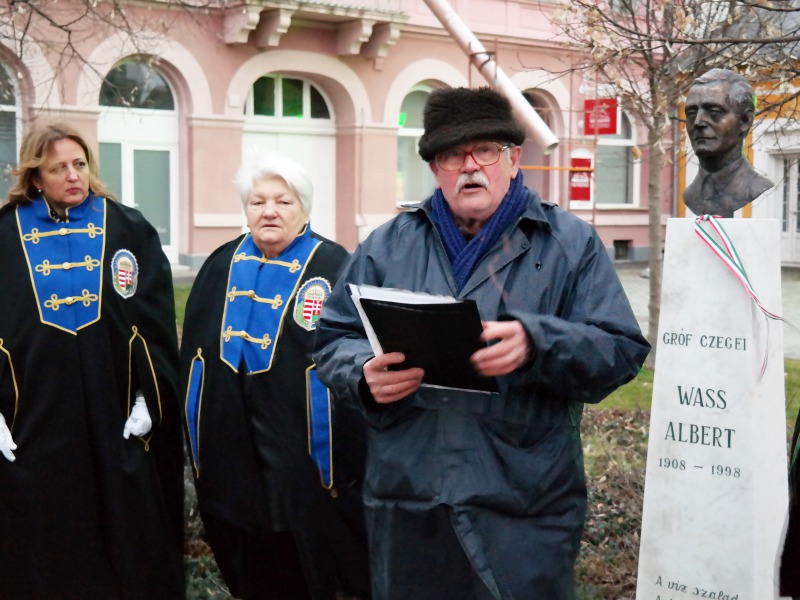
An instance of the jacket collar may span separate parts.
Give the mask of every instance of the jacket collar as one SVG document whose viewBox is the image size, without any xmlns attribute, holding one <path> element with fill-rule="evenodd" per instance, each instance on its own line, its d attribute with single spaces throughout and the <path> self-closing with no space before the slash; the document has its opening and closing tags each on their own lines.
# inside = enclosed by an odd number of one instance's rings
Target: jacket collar
<svg viewBox="0 0 800 600">
<path fill-rule="evenodd" d="M 510 244 L 499 245 L 502 249 L 500 254 L 495 256 L 493 267 L 495 274 L 507 264 L 529 250 L 531 243 L 526 233 L 518 225 L 524 220 L 528 220 L 550 230 L 551 226 L 547 216 L 546 210 L 553 205 L 543 203 L 535 191 L 528 189 L 529 195 L 528 204 L 525 210 L 511 231 L 507 233 L 504 239 L 510 240 Z M 482 259 L 457 297 L 465 297 L 487 280 L 495 276 L 486 269 L 480 266 L 484 262 Z M 434 231 L 436 230 L 432 215 L 432 198 L 408 208 L 409 212 L 420 212 L 425 215 Z M 455 282 L 450 282 L 455 292 Z M 499 247 L 496 243 L 495 249 Z"/>
</svg>

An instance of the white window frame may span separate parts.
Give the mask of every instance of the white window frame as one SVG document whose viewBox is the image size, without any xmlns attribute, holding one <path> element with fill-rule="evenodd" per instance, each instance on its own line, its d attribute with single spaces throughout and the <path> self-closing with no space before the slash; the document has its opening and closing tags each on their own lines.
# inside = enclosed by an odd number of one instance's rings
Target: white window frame
<svg viewBox="0 0 800 600">
<path fill-rule="evenodd" d="M 121 175 L 122 185 L 119 201 L 124 204 L 138 209 L 133 200 L 134 194 L 133 159 L 135 150 L 147 150 L 168 151 L 170 175 L 169 183 L 170 205 L 170 244 L 162 246 L 164 252 L 172 263 L 177 263 L 179 258 L 179 172 L 179 143 L 177 110 L 137 109 L 106 106 L 102 106 L 98 125 L 99 143 L 112 143 L 121 145 Z"/>
<path fill-rule="evenodd" d="M 570 209 L 591 209 L 604 210 L 639 209 L 641 205 L 641 158 L 634 158 L 631 165 L 632 177 L 630 202 L 616 203 L 595 203 L 597 185 L 596 170 L 592 175 L 592 181 L 591 198 L 589 202 L 570 202 Z M 631 135 L 628 139 L 618 139 L 601 136 L 587 136 L 596 140 L 597 147 L 601 146 L 612 147 L 625 147 L 634 148 L 637 144 L 637 130 L 635 121 L 618 107 L 617 118 L 621 129 L 623 116 L 628 119 Z M 592 161 L 592 167 L 597 169 L 597 152 L 595 151 Z"/>
<path fill-rule="evenodd" d="M 159 76 L 163 79 L 172 95 L 174 109 L 148 109 L 133 107 L 120 107 L 105 105 L 98 105 L 100 115 L 98 121 L 98 143 L 107 143 L 120 144 L 121 174 L 122 187 L 119 202 L 138 209 L 133 199 L 134 193 L 133 162 L 135 150 L 169 151 L 169 233 L 170 243 L 161 247 L 171 263 L 178 263 L 180 243 L 179 211 L 180 179 L 178 171 L 180 167 L 180 153 L 178 109 L 178 97 L 172 84 L 162 71 L 155 69 Z M 143 62 L 133 56 L 117 63 L 115 67 L 125 62 Z"/>
<path fill-rule="evenodd" d="M 298 151 L 296 145 L 303 146 L 307 141 L 296 138 L 320 138 L 326 148 L 331 147 L 332 162 L 335 162 L 335 151 L 337 130 L 333 105 L 330 98 L 323 89 L 311 81 L 301 77 L 286 75 L 279 72 L 271 72 L 261 77 L 288 78 L 303 81 L 303 117 L 266 116 L 254 114 L 253 109 L 254 98 L 253 89 L 254 84 L 249 87 L 245 103 L 242 143 L 243 157 L 249 151 L 251 146 L 264 146 L 280 152 L 306 166 L 309 175 L 314 183 L 314 201 L 312 209 L 312 226 L 316 232 L 332 240 L 336 240 L 336 164 L 327 164 L 312 171 L 307 165 L 305 158 L 297 155 Z M 329 118 L 310 118 L 310 86 L 313 86 L 322 97 L 328 108 Z M 282 86 L 278 84 L 275 91 L 276 113 L 282 113 Z M 242 216 L 242 232 L 248 231 L 245 220 Z"/>
<path fill-rule="evenodd" d="M 6 63 L 0 61 L 0 68 L 4 69 L 7 76 L 12 83 L 14 90 L 14 104 L 0 104 L 0 112 L 9 112 L 14 113 L 15 129 L 15 155 L 18 160 L 23 133 L 23 126 L 21 116 L 21 96 L 19 86 L 16 75 Z M 5 199 L 0 198 L 0 203 Z"/>
<path fill-rule="evenodd" d="M 424 133 L 424 128 L 410 128 L 400 127 L 398 123 L 398 137 L 415 138 L 417 148 L 419 141 Z M 423 92 L 430 95 L 437 88 L 423 84 L 417 84 L 409 89 L 403 97 L 403 102 L 407 96 L 415 92 Z M 399 198 L 399 189 L 395 190 L 395 204 L 397 208 L 403 208 L 409 204 L 417 203 L 422 201 L 426 198 L 407 199 L 407 200 Z M 399 171 L 395 174 L 399 177 Z M 426 164 L 425 168 L 428 168 Z M 421 164 L 422 159 L 420 158 Z"/>
<path fill-rule="evenodd" d="M 254 114 L 254 91 L 255 81 L 250 87 L 246 96 L 244 114 L 247 119 L 283 120 L 288 119 L 295 123 L 313 123 L 317 122 L 324 123 L 335 121 L 332 102 L 325 92 L 313 82 L 302 77 L 291 76 L 274 72 L 262 75 L 258 78 L 272 78 L 276 80 L 275 91 L 275 115 L 271 116 Z M 303 83 L 303 115 L 299 118 L 295 116 L 283 117 L 283 88 L 280 82 L 285 79 L 290 79 L 299 81 Z M 311 117 L 311 89 L 312 85 L 325 101 L 329 114 L 329 118 Z"/>
</svg>

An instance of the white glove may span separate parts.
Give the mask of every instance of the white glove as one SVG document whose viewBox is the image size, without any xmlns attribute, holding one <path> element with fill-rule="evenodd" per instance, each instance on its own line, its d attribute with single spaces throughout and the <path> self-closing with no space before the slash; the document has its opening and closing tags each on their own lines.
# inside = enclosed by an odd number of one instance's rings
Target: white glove
<svg viewBox="0 0 800 600">
<path fill-rule="evenodd" d="M 12 451 L 18 449 L 12 438 L 11 433 L 6 423 L 4 416 L 0 413 L 0 452 L 4 455 L 7 460 L 11 462 L 15 461 L 15 456 Z"/>
<path fill-rule="evenodd" d="M 135 402 L 130 415 L 125 424 L 123 434 L 124 439 L 128 439 L 131 434 L 135 436 L 142 436 L 148 433 L 152 427 L 152 421 L 143 396 L 141 392 L 137 392 Z"/>
</svg>

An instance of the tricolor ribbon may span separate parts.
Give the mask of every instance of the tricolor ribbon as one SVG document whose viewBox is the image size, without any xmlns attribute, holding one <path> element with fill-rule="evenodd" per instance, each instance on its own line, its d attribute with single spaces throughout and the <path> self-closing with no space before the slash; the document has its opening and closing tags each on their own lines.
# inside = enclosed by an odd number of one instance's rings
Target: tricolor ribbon
<svg viewBox="0 0 800 600">
<path fill-rule="evenodd" d="M 730 270 L 742 285 L 748 294 L 768 319 L 783 321 L 782 317 L 770 311 L 764 307 L 759 297 L 748 278 L 744 265 L 727 233 L 722 226 L 720 216 L 707 214 L 699 216 L 695 219 L 695 232 L 701 239 Z M 708 223 L 719 238 L 719 243 L 702 227 L 704 222 Z M 767 364 L 767 352 L 765 352 L 761 370 L 761 376 L 765 372 Z"/>
</svg>

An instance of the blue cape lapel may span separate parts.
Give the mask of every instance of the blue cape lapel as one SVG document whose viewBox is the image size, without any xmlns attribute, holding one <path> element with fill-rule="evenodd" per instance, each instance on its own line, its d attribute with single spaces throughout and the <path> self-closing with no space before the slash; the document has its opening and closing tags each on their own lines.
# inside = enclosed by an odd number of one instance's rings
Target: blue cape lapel
<svg viewBox="0 0 800 600">
<path fill-rule="evenodd" d="M 41 197 L 29 204 L 19 206 L 16 212 L 21 241 L 28 265 L 32 284 L 42 322 L 72 333 L 98 320 L 100 315 L 105 233 L 106 227 L 106 199 L 90 195 L 83 203 L 69 210 L 67 222 L 56 222 L 50 217 L 49 208 Z"/>
<path fill-rule="evenodd" d="M 236 371 L 243 367 L 248 374 L 270 370 L 284 317 L 306 266 L 320 242 L 311 236 L 311 228 L 307 225 L 304 230 L 283 253 L 274 259 L 266 259 L 249 234 L 245 236 L 235 252 L 231 262 L 221 334 L 221 359 Z"/>
</svg>

